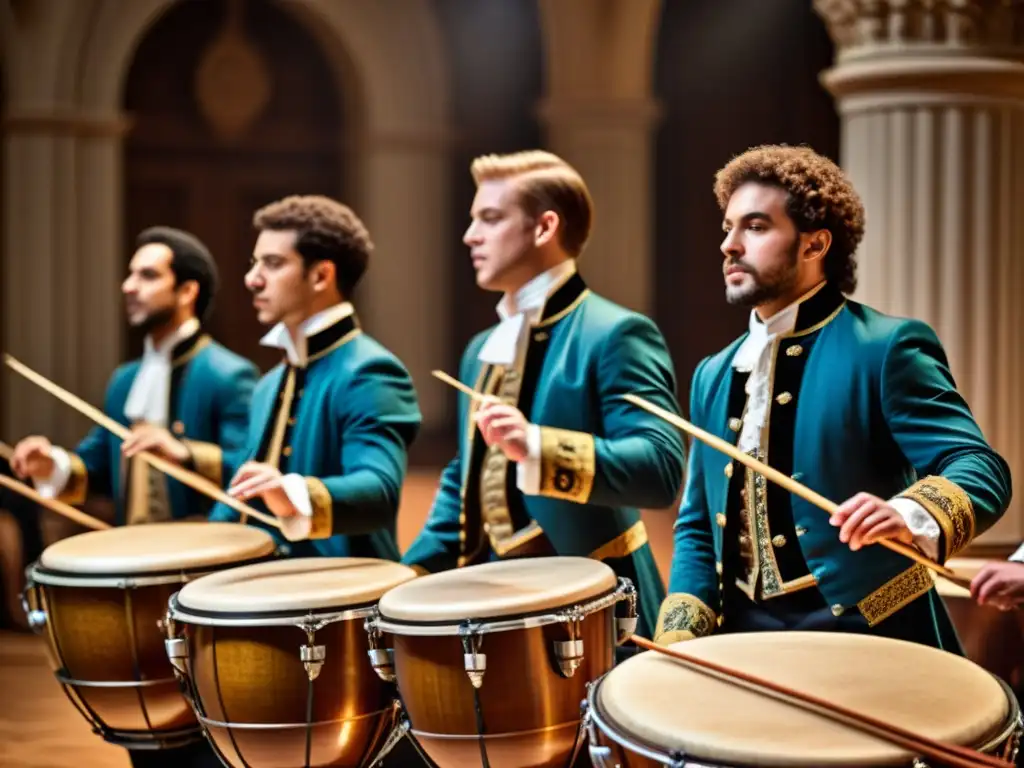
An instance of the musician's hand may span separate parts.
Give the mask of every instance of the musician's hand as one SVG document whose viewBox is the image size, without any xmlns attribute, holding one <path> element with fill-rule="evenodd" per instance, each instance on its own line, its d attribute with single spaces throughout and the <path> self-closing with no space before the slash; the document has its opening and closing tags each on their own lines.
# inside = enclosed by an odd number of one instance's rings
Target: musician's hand
<svg viewBox="0 0 1024 768">
<path fill-rule="evenodd" d="M 146 451 L 181 465 L 187 463 L 190 458 L 190 453 L 185 445 L 177 439 L 167 430 L 157 425 L 141 423 L 132 427 L 130 434 L 122 443 L 122 451 L 123 455 L 130 458 L 141 452 Z"/>
<path fill-rule="evenodd" d="M 841 542 L 849 544 L 850 549 L 855 551 L 866 545 L 872 544 L 885 539 L 896 540 L 906 544 L 913 544 L 913 535 L 900 513 L 883 499 L 867 493 L 858 493 L 842 504 L 830 519 L 830 524 L 840 528 L 839 537 Z"/>
<path fill-rule="evenodd" d="M 275 467 L 269 464 L 257 462 L 247 462 L 238 471 L 231 481 L 228 492 L 231 496 L 243 501 L 259 496 L 274 515 L 281 518 L 291 517 L 299 513 L 298 509 L 291 503 L 282 485 L 283 474 Z"/>
<path fill-rule="evenodd" d="M 22 440 L 14 447 L 12 456 L 9 462 L 12 472 L 22 480 L 30 478 L 34 481 L 44 481 L 52 475 L 56 464 L 50 454 L 52 444 L 48 439 L 42 436 L 30 436 Z"/>
<path fill-rule="evenodd" d="M 509 460 L 518 462 L 526 458 L 528 454 L 526 432 L 528 423 L 524 415 L 515 407 L 497 402 L 483 403 L 474 416 L 487 445 L 498 445 Z"/>
<path fill-rule="evenodd" d="M 971 583 L 971 596 L 980 605 L 988 605 L 1004 610 L 1009 610 L 1024 604 L 1024 562 L 1004 561 L 987 564 L 974 578 Z"/>
</svg>

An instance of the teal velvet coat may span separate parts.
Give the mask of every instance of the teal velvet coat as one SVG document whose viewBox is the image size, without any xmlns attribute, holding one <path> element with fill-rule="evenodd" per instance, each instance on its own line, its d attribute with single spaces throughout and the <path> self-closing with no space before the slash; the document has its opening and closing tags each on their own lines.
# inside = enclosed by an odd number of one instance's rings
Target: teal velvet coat
<svg viewBox="0 0 1024 768">
<path fill-rule="evenodd" d="M 230 351 L 204 334 L 198 333 L 179 343 L 172 352 L 172 372 L 168 426 L 170 431 L 190 448 L 193 457 L 188 467 L 219 483 L 224 473 L 224 464 L 232 462 L 232 454 L 243 449 L 248 426 L 248 409 L 259 371 L 251 362 Z M 69 503 L 82 503 L 89 492 L 113 497 L 116 505 L 116 524 L 124 524 L 128 468 L 121 455 L 122 441 L 104 428 L 97 426 L 80 442 L 72 455 L 72 475 L 60 498 Z M 112 375 L 105 395 L 104 413 L 128 427 L 130 422 L 124 411 L 129 392 L 142 362 L 135 360 L 118 367 Z M 167 476 L 167 488 L 172 517 L 176 519 L 209 514 L 212 504 L 207 497 Z"/>
<path fill-rule="evenodd" d="M 661 334 L 650 320 L 591 293 L 576 273 L 549 297 L 539 322 L 533 326 L 524 365 L 522 389 L 517 404 L 529 421 L 542 427 L 541 487 L 538 495 L 525 495 L 517 489 L 515 464 L 510 462 L 490 486 L 508 507 L 513 536 L 501 540 L 483 530 L 495 493 L 482 493 L 485 443 L 471 419 L 476 406 L 459 394 L 460 445 L 457 456 L 446 466 L 426 526 L 403 557 L 403 562 L 432 573 L 503 556 L 549 554 L 595 557 L 609 564 L 619 575 L 630 578 L 638 591 L 640 620 L 637 630 L 649 637 L 664 592 L 638 508 L 663 508 L 675 502 L 682 480 L 684 445 L 676 429 L 621 399 L 621 395 L 634 392 L 673 412 L 678 412 L 673 366 Z M 509 377 L 509 371 L 478 361 L 478 355 L 491 329 L 474 337 L 463 354 L 458 378 L 481 391 L 494 391 L 494 382 Z M 536 548 L 538 536 L 547 543 Z"/>
<path fill-rule="evenodd" d="M 862 491 L 887 499 L 899 495 L 917 500 L 938 522 L 941 529 L 940 558 L 949 558 L 1001 518 L 1011 499 L 1011 480 L 1007 463 L 988 445 L 956 387 L 942 347 L 934 332 L 920 321 L 891 317 L 850 300 L 828 286 L 800 307 L 796 330 L 775 340 L 772 398 L 768 423 L 773 446 L 777 429 L 787 432 L 790 449 L 774 457 L 769 449 L 768 463 L 838 504 Z M 877 544 L 854 552 L 841 542 L 826 512 L 768 482 L 768 504 L 789 504 L 797 549 L 789 544 L 779 550 L 779 566 L 785 579 L 783 552 L 802 558 L 835 615 L 856 607 L 873 627 L 913 600 L 923 597 L 934 602 L 935 627 L 921 627 L 921 642 L 947 647 L 952 626 L 933 588 L 930 570 Z M 727 517 L 739 513 L 726 499 L 734 464 L 725 454 L 696 441 L 690 453 L 687 481 L 677 521 L 668 596 L 660 616 L 659 640 L 666 642 L 711 632 L 720 613 L 722 585 L 736 574 L 721 574 L 725 536 L 735 529 Z M 697 426 L 736 444 L 745 398 L 732 361 L 746 334 L 719 353 L 700 362 L 693 377 L 690 402 L 691 419 Z"/>
<path fill-rule="evenodd" d="M 411 376 L 398 358 L 360 330 L 356 316 L 349 316 L 307 339 L 308 364 L 304 368 L 282 363 L 263 376 L 254 395 L 246 450 L 232 468 L 232 476 L 245 460 L 275 464 L 283 474 L 296 473 L 305 477 L 313 509 L 312 529 L 309 540 L 290 542 L 278 531 L 250 518 L 247 523 L 268 529 L 278 543 L 280 553 L 293 556 L 374 557 L 396 561 L 399 557 L 395 529 L 400 497 L 407 469 L 407 450 L 417 434 L 422 419 Z M 216 505 L 211 520 L 238 521 L 239 514 L 225 505 Z M 259 511 L 268 511 L 260 499 L 247 502 Z M 279 419 L 282 407 L 288 414 Z"/>
</svg>

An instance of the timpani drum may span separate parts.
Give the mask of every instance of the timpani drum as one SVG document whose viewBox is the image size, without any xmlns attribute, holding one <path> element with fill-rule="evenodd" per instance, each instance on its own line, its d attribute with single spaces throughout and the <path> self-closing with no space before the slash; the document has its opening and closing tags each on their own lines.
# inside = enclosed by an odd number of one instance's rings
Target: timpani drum
<svg viewBox="0 0 1024 768">
<path fill-rule="evenodd" d="M 649 650 L 623 662 L 591 687 L 585 708 L 591 759 L 595 768 L 649 768 L 665 766 L 776 766 L 788 768 L 826 768 L 830 766 L 915 766 L 919 756 L 770 693 L 762 693 Z M 795 631 L 791 632 L 714 635 L 669 646 L 687 654 L 778 683 L 930 738 L 976 749 L 1011 760 L 1019 745 L 1022 729 L 1020 707 L 1005 683 L 963 657 L 914 643 L 864 635 Z"/>
<path fill-rule="evenodd" d="M 167 652 L 186 685 L 200 723 L 224 764 L 238 768 L 299 768 L 303 766 L 361 766 L 377 750 L 395 719 L 395 687 L 379 679 L 366 656 L 369 649 L 365 623 L 383 592 L 416 576 L 416 572 L 395 562 L 365 558 L 295 558 L 233 569 L 194 581 L 172 597 L 169 604 Z"/>
<path fill-rule="evenodd" d="M 440 767 L 480 765 L 484 754 L 490 768 L 567 767 L 582 744 L 581 709 L 587 685 L 613 667 L 615 649 L 636 627 L 635 589 L 628 579 L 619 579 L 609 566 L 597 560 L 574 557 L 544 557 L 492 562 L 424 576 L 388 591 L 380 600 L 377 617 L 366 622 L 374 647 L 374 665 L 385 678 L 396 677 L 409 733 L 420 748 Z M 616 619 L 616 605 L 625 602 L 624 618 Z"/>
<path fill-rule="evenodd" d="M 202 733 L 165 653 L 162 625 L 168 598 L 190 579 L 221 569 L 273 557 L 274 539 L 258 528 L 230 523 L 178 522 L 122 527 L 79 534 L 51 544 L 28 570 L 24 604 L 32 628 L 47 638 L 51 666 L 69 699 L 103 739 L 127 748 L 150 749 L 174 748 L 201 739 Z"/>
</svg>

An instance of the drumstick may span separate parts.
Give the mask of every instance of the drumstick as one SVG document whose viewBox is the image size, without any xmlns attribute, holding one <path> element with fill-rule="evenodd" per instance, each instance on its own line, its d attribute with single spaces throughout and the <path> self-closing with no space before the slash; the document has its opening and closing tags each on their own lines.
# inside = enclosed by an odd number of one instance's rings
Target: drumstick
<svg viewBox="0 0 1024 768">
<path fill-rule="evenodd" d="M 982 765 L 998 768 L 1012 768 L 1012 764 L 999 758 L 964 747 L 937 741 L 927 737 L 915 734 L 900 727 L 854 711 L 817 697 L 762 678 L 659 645 L 634 634 L 629 639 L 639 647 L 668 656 L 689 666 L 696 666 L 725 677 L 731 682 L 740 681 L 796 700 L 820 710 L 832 719 L 889 741 L 927 759 L 956 768 L 977 768 Z"/>
<path fill-rule="evenodd" d="M 740 450 L 730 443 L 699 428 L 678 416 L 633 394 L 627 394 L 622 397 L 629 402 L 658 416 L 669 423 L 697 438 L 778 484 L 790 492 L 832 514 L 838 510 L 838 505 L 822 496 L 799 482 Z M 960 576 L 952 570 L 933 561 L 911 547 L 896 541 L 883 539 L 876 542 L 923 565 L 947 579 L 962 586 L 970 584 L 970 580 Z"/>
<path fill-rule="evenodd" d="M 265 514 L 234 498 L 227 494 L 215 483 L 170 461 L 148 452 L 139 452 L 139 456 L 156 468 L 190 487 L 194 490 L 226 505 L 243 515 L 249 515 L 274 528 L 281 529 L 282 525 L 274 516 Z M 59 386 L 18 361 L 9 354 L 4 354 L 5 363 L 11 368 L 60 400 L 78 411 L 123 440 L 130 436 L 130 430 L 98 409 Z"/>
<path fill-rule="evenodd" d="M 56 513 L 94 530 L 105 530 L 111 528 L 110 524 L 86 514 L 58 500 L 45 497 L 29 486 L 3 474 L 0 474 L 0 484 L 19 494 Z"/>
<path fill-rule="evenodd" d="M 451 376 L 440 370 L 433 370 L 432 375 L 448 384 L 467 395 L 472 399 L 481 402 L 498 402 L 497 398 L 474 390 Z"/>
<path fill-rule="evenodd" d="M 0 458 L 10 462 L 13 456 L 13 448 L 4 442 L 0 441 Z"/>
</svg>

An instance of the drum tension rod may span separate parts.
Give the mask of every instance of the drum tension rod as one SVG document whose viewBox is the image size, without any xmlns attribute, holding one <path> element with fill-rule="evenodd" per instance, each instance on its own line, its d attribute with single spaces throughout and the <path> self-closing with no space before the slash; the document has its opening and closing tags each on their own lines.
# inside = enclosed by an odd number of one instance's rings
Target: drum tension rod
<svg viewBox="0 0 1024 768">
<path fill-rule="evenodd" d="M 557 641 L 553 642 L 556 658 L 562 675 L 567 678 L 572 677 L 583 661 L 584 655 L 584 642 L 581 636 L 581 623 L 584 616 L 578 607 L 566 612 L 564 620 L 567 625 L 569 641 Z"/>
<path fill-rule="evenodd" d="M 299 626 L 307 633 L 307 644 L 299 647 L 300 657 L 310 681 L 317 679 L 323 666 L 326 654 L 326 647 L 322 645 L 314 645 L 314 633 L 326 622 L 313 623 L 313 617 L 309 617 L 311 622 Z"/>
<path fill-rule="evenodd" d="M 487 661 L 486 654 L 480 652 L 483 640 L 482 635 L 476 632 L 471 624 L 467 623 L 460 626 L 459 630 L 461 637 L 464 653 L 464 661 L 465 669 L 473 687 L 479 689 L 482 685 L 484 675 L 486 671 Z"/>
<path fill-rule="evenodd" d="M 369 648 L 367 652 L 373 669 L 381 680 L 390 683 L 395 682 L 396 676 L 394 661 L 394 652 L 392 648 L 380 648 L 378 644 L 382 635 L 376 623 L 379 615 L 375 609 L 374 614 L 366 619 L 363 629 L 367 632 Z"/>
</svg>

